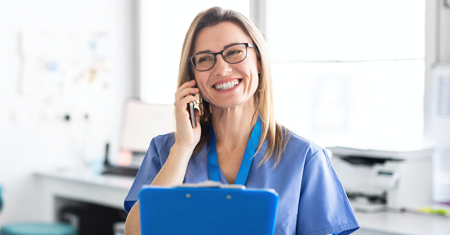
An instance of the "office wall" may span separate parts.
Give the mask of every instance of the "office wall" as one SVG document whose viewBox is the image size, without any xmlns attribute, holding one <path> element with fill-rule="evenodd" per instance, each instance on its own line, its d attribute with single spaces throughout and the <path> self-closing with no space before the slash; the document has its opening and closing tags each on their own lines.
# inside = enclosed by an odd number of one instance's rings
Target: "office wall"
<svg viewBox="0 0 450 235">
<path fill-rule="evenodd" d="M 132 96 L 135 88 L 134 23 L 134 1 L 126 0 L 0 0 L 0 183 L 4 188 L 3 193 L 5 205 L 0 215 L 0 225 L 13 221 L 40 220 L 39 201 L 39 189 L 32 175 L 33 171 L 49 168 L 81 165 L 101 161 L 104 155 L 104 144 L 110 141 L 114 153 L 119 138 L 122 106 L 126 97 Z M 60 96 L 56 95 L 50 96 L 37 95 L 24 92 L 22 88 L 23 78 L 23 59 L 19 53 L 22 47 L 20 40 L 23 33 L 33 31 L 64 32 L 70 31 L 82 32 L 103 32 L 108 34 L 110 69 L 106 75 L 107 84 L 99 84 L 104 88 L 90 88 L 72 95 Z M 70 121 L 65 121 L 64 115 L 71 115 Z"/>
<path fill-rule="evenodd" d="M 444 7 L 443 8 L 441 3 L 440 14 L 440 40 L 439 38 L 440 44 L 440 50 L 441 48 L 440 59 L 443 61 L 450 62 L 450 29 L 450 6 Z"/>
<path fill-rule="evenodd" d="M 426 0 L 426 56 L 425 60 L 426 64 L 426 78 L 425 105 L 424 132 L 426 140 L 432 139 L 430 131 L 431 100 L 432 74 L 433 68 L 439 63 L 450 63 L 450 7 L 444 7 L 444 0 Z"/>
</svg>

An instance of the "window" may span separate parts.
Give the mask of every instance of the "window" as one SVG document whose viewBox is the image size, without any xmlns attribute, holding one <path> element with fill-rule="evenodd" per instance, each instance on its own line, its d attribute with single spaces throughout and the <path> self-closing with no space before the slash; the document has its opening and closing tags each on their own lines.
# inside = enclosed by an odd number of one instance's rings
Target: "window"
<svg viewBox="0 0 450 235">
<path fill-rule="evenodd" d="M 332 145 L 339 145 L 359 147 L 407 147 L 422 143 L 423 123 L 423 114 L 425 31 L 425 0 L 386 0 L 372 1 L 350 0 L 324 0 L 320 1 L 300 0 L 266 0 L 265 32 L 270 54 L 273 78 L 276 119 L 299 135 L 312 140 L 324 147 Z M 192 20 L 199 11 L 214 6 L 237 10 L 249 17 L 250 1 L 231 0 L 227 1 L 212 0 L 178 1 L 159 1 L 141 0 L 140 24 L 141 58 L 140 62 L 141 98 L 145 101 L 153 103 L 173 103 L 179 62 L 184 36 Z"/>
<path fill-rule="evenodd" d="M 425 32 L 425 0 L 383 0 L 377 1 L 343 0 L 338 1 L 330 0 L 317 1 L 299 0 L 295 1 L 281 0 L 267 0 L 266 37 L 270 53 L 273 76 L 276 119 L 299 135 L 312 140 L 323 146 L 338 145 L 362 147 L 407 148 L 422 143 L 423 111 Z"/>
</svg>

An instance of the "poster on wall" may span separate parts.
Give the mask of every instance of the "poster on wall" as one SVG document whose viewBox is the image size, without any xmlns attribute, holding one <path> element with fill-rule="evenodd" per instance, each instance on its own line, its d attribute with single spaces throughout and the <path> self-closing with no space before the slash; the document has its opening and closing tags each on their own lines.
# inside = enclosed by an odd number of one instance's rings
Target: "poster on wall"
<svg viewBox="0 0 450 235">
<path fill-rule="evenodd" d="M 114 69 L 111 65 L 112 59 L 115 55 L 111 47 L 111 33 L 103 30 L 93 31 L 83 31 L 61 30 L 24 30 L 19 33 L 19 50 L 21 62 L 18 92 L 22 99 L 27 105 L 23 109 L 19 107 L 16 116 L 21 117 L 20 123 L 26 122 L 44 126 L 48 130 L 66 134 L 62 140 L 69 139 L 71 152 L 81 157 L 85 163 L 90 162 L 89 158 L 93 156 L 100 156 L 98 152 L 103 152 L 105 139 L 111 137 L 111 123 L 105 121 L 112 110 L 111 106 L 104 106 L 114 94 Z"/>
<path fill-rule="evenodd" d="M 20 52 L 22 57 L 20 91 L 22 95 L 33 97 L 52 98 L 66 96 L 76 93 L 85 92 L 97 83 L 109 84 L 108 75 L 110 70 L 109 41 L 108 33 L 100 32 L 81 32 L 59 31 L 22 31 L 20 39 Z"/>
</svg>

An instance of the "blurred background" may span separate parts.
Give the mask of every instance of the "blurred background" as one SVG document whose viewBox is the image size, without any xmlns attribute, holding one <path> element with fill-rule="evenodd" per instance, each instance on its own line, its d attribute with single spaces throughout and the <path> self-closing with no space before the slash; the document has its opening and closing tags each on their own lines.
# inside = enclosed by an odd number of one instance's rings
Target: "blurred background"
<svg viewBox="0 0 450 235">
<path fill-rule="evenodd" d="M 450 6 L 449 0 L 326 0 L 322 1 L 300 0 L 193 0 L 189 1 L 107 0 L 0 0 L 0 183 L 5 204 L 0 216 L 0 226 L 16 221 L 53 221 L 59 218 L 55 210 L 61 202 L 48 200 L 48 182 L 39 181 L 50 175 L 56 177 L 66 169 L 88 167 L 89 173 L 100 174 L 106 154 L 111 165 L 130 165 L 130 152 L 133 157 L 143 150 L 124 147 L 124 137 L 131 118 L 125 119 L 130 98 L 153 110 L 164 105 L 166 118 L 171 116 L 169 107 L 173 104 L 180 53 L 184 36 L 192 20 L 199 11 L 215 6 L 237 10 L 253 20 L 261 30 L 267 41 L 273 76 L 276 119 L 297 134 L 313 141 L 323 147 L 342 146 L 365 149 L 402 150 L 434 148 L 433 163 L 433 199 L 450 202 Z M 117 200 L 108 204 L 118 209 L 123 202 L 120 197 L 130 185 L 132 178 L 128 177 Z M 155 134 L 138 139 L 148 145 Z M 139 124 L 146 120 L 135 120 L 130 123 Z M 60 173 L 47 173 L 57 168 Z M 161 118 L 148 113 L 154 120 Z"/>
</svg>

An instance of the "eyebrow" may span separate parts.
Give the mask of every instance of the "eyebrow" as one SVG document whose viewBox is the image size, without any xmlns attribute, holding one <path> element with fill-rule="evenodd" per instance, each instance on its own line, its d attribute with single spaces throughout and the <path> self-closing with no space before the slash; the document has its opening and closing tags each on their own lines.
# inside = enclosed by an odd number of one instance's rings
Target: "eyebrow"
<svg viewBox="0 0 450 235">
<path fill-rule="evenodd" d="M 225 49 L 229 47 L 237 44 L 242 44 L 238 42 L 234 42 L 236 43 L 231 43 L 224 46 L 223 49 Z M 197 52 L 193 55 L 195 55 L 203 53 L 211 53 L 211 50 L 204 50 L 202 51 Z"/>
</svg>

